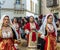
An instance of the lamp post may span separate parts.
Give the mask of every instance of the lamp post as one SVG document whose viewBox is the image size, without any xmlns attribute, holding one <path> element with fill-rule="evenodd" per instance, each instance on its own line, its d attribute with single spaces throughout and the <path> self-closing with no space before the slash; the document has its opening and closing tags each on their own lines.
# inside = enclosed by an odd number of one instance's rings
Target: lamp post
<svg viewBox="0 0 60 50">
<path fill-rule="evenodd" d="M 0 0 L 0 20 L 1 18 L 1 4 L 2 6 L 5 2 L 6 1 L 1 2 Z"/>
</svg>

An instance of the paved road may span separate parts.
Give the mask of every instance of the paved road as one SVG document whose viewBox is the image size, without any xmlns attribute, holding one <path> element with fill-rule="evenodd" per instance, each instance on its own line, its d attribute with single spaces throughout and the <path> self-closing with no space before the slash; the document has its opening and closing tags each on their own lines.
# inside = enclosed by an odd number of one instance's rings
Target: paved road
<svg viewBox="0 0 60 50">
<path fill-rule="evenodd" d="M 60 50 L 60 43 L 57 43 L 57 50 Z"/>
<path fill-rule="evenodd" d="M 38 50 L 36 49 L 29 49 L 26 44 L 27 44 L 26 41 L 24 41 L 23 39 L 22 44 L 19 45 L 19 50 Z M 60 43 L 57 43 L 57 50 L 60 50 Z"/>
<path fill-rule="evenodd" d="M 27 47 L 27 41 L 26 40 L 22 40 L 22 41 L 19 45 L 19 50 L 38 50 L 36 49 L 32 49 Z"/>
<path fill-rule="evenodd" d="M 19 48 L 21 48 L 18 50 L 38 50 L 36 49 L 30 49 L 24 46 L 20 46 Z M 57 50 L 60 50 L 60 43 L 56 44 L 58 45 L 57 48 Z"/>
</svg>

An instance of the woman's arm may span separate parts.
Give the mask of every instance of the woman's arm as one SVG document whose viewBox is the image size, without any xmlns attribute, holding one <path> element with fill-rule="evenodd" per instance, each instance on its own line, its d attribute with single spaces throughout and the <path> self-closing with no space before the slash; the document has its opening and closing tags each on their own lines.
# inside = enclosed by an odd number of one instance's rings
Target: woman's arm
<svg viewBox="0 0 60 50">
<path fill-rule="evenodd" d="M 47 32 L 51 32 L 50 31 L 47 25 L 46 24 L 46 28 L 45 28 Z"/>
<path fill-rule="evenodd" d="M 38 32 L 38 36 L 39 38 L 42 34 Z"/>
</svg>

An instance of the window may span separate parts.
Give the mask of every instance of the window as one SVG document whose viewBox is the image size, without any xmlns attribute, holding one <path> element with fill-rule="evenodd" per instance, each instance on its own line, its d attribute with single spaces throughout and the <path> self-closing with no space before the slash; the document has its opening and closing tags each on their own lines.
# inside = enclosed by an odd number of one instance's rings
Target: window
<svg viewBox="0 0 60 50">
<path fill-rule="evenodd" d="M 34 2 L 32 2 L 32 12 L 34 12 Z"/>
<path fill-rule="evenodd" d="M 38 13 L 38 9 L 39 9 L 37 4 L 35 4 L 35 13 Z"/>
<path fill-rule="evenodd" d="M 53 5 L 56 6 L 58 5 L 58 0 L 53 0 Z"/>
<path fill-rule="evenodd" d="M 47 7 L 52 7 L 53 5 L 53 0 L 46 0 L 47 2 Z"/>
<path fill-rule="evenodd" d="M 58 6 L 58 0 L 46 0 L 47 2 L 47 7 L 51 7 Z"/>
<path fill-rule="evenodd" d="M 33 13 L 34 10 L 34 2 L 31 0 L 30 1 L 30 8 Z"/>
<path fill-rule="evenodd" d="M 20 0 L 16 0 L 16 4 L 20 4 Z"/>
</svg>

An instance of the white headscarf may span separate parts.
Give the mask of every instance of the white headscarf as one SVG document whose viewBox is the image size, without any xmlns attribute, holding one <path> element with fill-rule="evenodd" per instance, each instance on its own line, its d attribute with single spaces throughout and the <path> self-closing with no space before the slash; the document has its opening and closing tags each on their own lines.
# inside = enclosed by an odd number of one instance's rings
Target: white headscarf
<svg viewBox="0 0 60 50">
<path fill-rule="evenodd" d="M 9 15 L 7 15 L 3 15 L 0 20 L 0 29 L 2 29 L 3 19 L 6 18 L 4 17 Z M 17 33 L 14 29 L 11 24 L 11 21 L 9 17 L 10 22 L 9 25 L 15 32 L 18 40 L 18 34 Z"/>
<path fill-rule="evenodd" d="M 5 16 L 6 16 L 8 15 L 3 15 L 0 20 L 0 30 L 2 28 L 3 20 Z"/>
<path fill-rule="evenodd" d="M 55 23 L 53 14 L 47 14 L 43 23 L 42 26 L 41 26 L 39 31 L 37 32 L 39 32 L 43 35 L 45 35 L 45 29 L 47 22 L 47 17 L 50 15 L 52 15 L 53 19 L 53 22 L 52 23 L 55 29 L 56 37 L 57 35 L 57 31 L 56 24 Z"/>
</svg>

